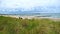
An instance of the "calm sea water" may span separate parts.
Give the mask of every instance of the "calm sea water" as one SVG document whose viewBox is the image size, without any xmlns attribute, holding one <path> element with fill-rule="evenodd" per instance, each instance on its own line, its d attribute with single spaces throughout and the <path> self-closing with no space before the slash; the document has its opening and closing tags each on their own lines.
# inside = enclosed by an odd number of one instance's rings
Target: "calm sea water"
<svg viewBox="0 0 60 34">
<path fill-rule="evenodd" d="M 40 15 L 49 17 L 60 18 L 60 13 L 41 13 Z"/>
<path fill-rule="evenodd" d="M 27 13 L 29 14 L 26 13 L 24 14 L 2 14 L 5 15 L 11 15 L 22 16 L 31 16 L 42 17 L 51 17 L 56 18 L 60 18 L 60 13 Z"/>
<path fill-rule="evenodd" d="M 51 17 L 56 18 L 60 18 L 60 13 L 33 13 L 29 14 L 19 14 L 17 15 L 24 16 L 32 16 L 43 17 Z"/>
</svg>

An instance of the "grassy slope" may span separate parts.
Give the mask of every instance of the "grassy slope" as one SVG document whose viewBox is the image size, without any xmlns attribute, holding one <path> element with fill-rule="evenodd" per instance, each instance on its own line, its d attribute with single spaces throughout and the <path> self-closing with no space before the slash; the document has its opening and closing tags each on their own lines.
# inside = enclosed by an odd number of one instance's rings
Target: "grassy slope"
<svg viewBox="0 0 60 34">
<path fill-rule="evenodd" d="M 55 21 L 47 19 L 19 19 L 7 17 L 0 16 L 0 34 L 60 34 L 60 22 L 59 21 Z"/>
</svg>

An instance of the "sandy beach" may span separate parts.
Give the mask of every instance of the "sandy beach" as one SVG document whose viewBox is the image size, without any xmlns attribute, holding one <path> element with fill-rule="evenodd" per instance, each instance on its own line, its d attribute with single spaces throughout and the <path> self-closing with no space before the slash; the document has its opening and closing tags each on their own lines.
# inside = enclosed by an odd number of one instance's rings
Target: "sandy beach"
<svg viewBox="0 0 60 34">
<path fill-rule="evenodd" d="M 31 16 L 22 16 L 16 15 L 18 16 L 14 15 L 0 15 L 1 16 L 9 17 L 16 18 L 20 19 L 18 18 L 27 19 L 25 18 L 30 19 L 34 19 L 32 18 L 37 19 L 49 19 L 57 21 L 60 21 L 60 18 L 56 18 L 50 17 L 43 17 Z"/>
</svg>

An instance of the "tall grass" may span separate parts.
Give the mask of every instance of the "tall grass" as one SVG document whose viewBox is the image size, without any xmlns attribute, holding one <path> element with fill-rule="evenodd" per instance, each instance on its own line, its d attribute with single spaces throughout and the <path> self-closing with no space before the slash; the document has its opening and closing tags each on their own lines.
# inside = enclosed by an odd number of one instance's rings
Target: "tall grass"
<svg viewBox="0 0 60 34">
<path fill-rule="evenodd" d="M 56 21 L 48 19 L 19 19 L 15 18 L 7 17 L 0 16 L 0 34 L 60 34 L 60 21 Z"/>
</svg>

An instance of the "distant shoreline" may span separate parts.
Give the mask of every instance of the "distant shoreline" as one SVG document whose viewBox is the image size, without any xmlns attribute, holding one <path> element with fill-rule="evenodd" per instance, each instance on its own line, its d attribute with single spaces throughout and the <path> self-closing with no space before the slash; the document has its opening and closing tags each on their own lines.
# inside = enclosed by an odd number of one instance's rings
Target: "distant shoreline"
<svg viewBox="0 0 60 34">
<path fill-rule="evenodd" d="M 56 18 L 50 17 L 44 17 L 40 16 L 42 17 L 32 16 L 25 16 L 13 15 L 0 15 L 1 16 L 10 17 L 15 18 L 17 18 L 20 19 L 18 18 L 27 19 L 25 18 L 30 19 L 34 19 L 32 18 L 37 19 L 46 19 L 44 18 L 54 20 L 59 20 L 60 22 L 60 18 Z"/>
</svg>

